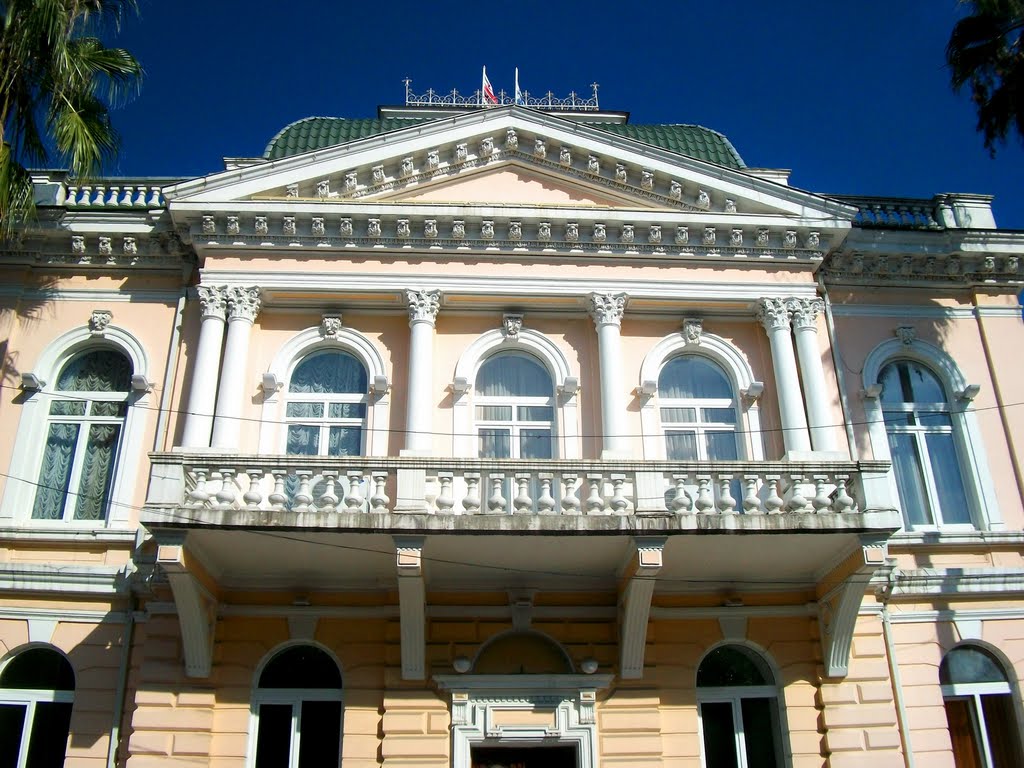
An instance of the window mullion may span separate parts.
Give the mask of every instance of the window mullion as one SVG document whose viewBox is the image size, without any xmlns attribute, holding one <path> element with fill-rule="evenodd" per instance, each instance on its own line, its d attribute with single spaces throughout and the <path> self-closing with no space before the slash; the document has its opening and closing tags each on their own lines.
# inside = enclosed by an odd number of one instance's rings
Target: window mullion
<svg viewBox="0 0 1024 768">
<path fill-rule="evenodd" d="M 299 762 L 299 754 L 301 738 L 301 711 L 302 703 L 301 700 L 291 704 L 292 715 L 290 739 L 289 760 L 289 768 L 298 768 Z"/>
<path fill-rule="evenodd" d="M 32 700 L 27 703 L 25 715 L 23 723 L 21 739 L 17 762 L 17 768 L 26 768 L 32 729 L 34 719 L 36 702 Z"/>
<path fill-rule="evenodd" d="M 737 757 L 737 764 L 738 768 L 748 768 L 747 763 L 745 745 L 744 726 L 742 714 L 742 698 L 736 696 L 730 702 L 732 708 L 734 729 L 734 738 Z"/>
<path fill-rule="evenodd" d="M 917 445 L 923 478 L 926 486 L 927 502 L 931 510 L 932 523 L 937 526 L 943 525 L 942 514 L 937 488 L 932 467 L 931 457 L 928 449 L 926 435 L 928 431 L 918 426 L 914 431 L 914 438 Z"/>
<path fill-rule="evenodd" d="M 87 451 L 92 421 L 84 418 L 79 424 L 79 428 L 75 443 L 68 483 L 68 490 L 61 519 L 65 521 L 73 520 L 79 497 L 82 471 Z"/>
<path fill-rule="evenodd" d="M 978 731 L 977 735 L 983 752 L 982 756 L 985 762 L 985 768 L 995 768 L 988 736 L 988 731 L 980 694 L 972 694 L 971 699 L 971 705 L 974 712 L 974 716 L 971 721 L 975 723 Z"/>
</svg>

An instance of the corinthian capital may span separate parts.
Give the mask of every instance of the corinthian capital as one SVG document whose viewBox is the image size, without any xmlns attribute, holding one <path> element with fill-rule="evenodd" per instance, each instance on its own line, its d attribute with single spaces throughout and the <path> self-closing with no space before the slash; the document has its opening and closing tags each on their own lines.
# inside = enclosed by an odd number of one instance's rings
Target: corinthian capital
<svg viewBox="0 0 1024 768">
<path fill-rule="evenodd" d="M 243 319 L 253 323 L 261 307 L 261 289 L 255 286 L 247 287 L 234 286 L 227 289 L 228 319 Z"/>
<path fill-rule="evenodd" d="M 197 286 L 197 292 L 202 308 L 202 318 L 214 317 L 225 320 L 226 312 L 227 288 L 220 286 Z"/>
<path fill-rule="evenodd" d="M 819 299 L 803 299 L 791 298 L 785 303 L 790 313 L 794 329 L 817 329 L 816 318 L 824 310 L 824 302 Z"/>
<path fill-rule="evenodd" d="M 612 294 L 603 294 L 593 293 L 589 295 L 590 307 L 589 311 L 596 325 L 611 324 L 620 326 L 628 296 L 624 293 Z"/>
<path fill-rule="evenodd" d="M 440 291 L 434 290 L 406 290 L 406 297 L 409 313 L 410 323 L 419 322 L 427 322 L 434 325 L 439 308 Z"/>
<path fill-rule="evenodd" d="M 789 331 L 790 325 L 790 316 L 785 300 L 776 298 L 765 298 L 760 300 L 756 316 L 767 332 L 780 329 Z"/>
</svg>

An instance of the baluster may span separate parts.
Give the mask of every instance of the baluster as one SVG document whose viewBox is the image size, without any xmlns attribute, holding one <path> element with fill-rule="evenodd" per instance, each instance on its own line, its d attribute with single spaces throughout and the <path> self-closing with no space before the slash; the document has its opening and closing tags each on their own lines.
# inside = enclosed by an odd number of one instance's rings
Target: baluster
<svg viewBox="0 0 1024 768">
<path fill-rule="evenodd" d="M 533 501 L 529 494 L 529 484 L 531 477 L 531 473 L 516 473 L 515 478 L 517 482 L 518 489 L 518 493 L 513 502 L 515 514 L 531 514 L 533 511 Z"/>
<path fill-rule="evenodd" d="M 611 501 L 611 505 L 613 514 L 625 514 L 629 503 L 623 494 L 623 490 L 625 479 L 625 474 L 612 474 L 611 478 L 613 486 L 613 495 Z"/>
<path fill-rule="evenodd" d="M 268 502 L 272 505 L 275 510 L 283 510 L 288 498 L 285 493 L 285 479 L 287 474 L 286 470 L 279 468 L 275 468 L 271 470 L 274 480 L 274 487 L 272 492 L 268 497 Z"/>
<path fill-rule="evenodd" d="M 480 512 L 481 502 L 479 487 L 480 477 L 479 473 L 465 473 L 464 478 L 467 484 L 467 493 L 463 500 L 463 507 L 465 514 L 476 514 Z"/>
<path fill-rule="evenodd" d="M 113 206 L 117 206 L 119 203 L 119 196 L 120 186 L 111 186 L 107 189 L 109 190 L 108 196 L 107 205 Z"/>
<path fill-rule="evenodd" d="M 312 502 L 311 489 L 311 471 L 305 470 L 300 470 L 295 473 L 299 480 L 299 488 L 295 496 L 294 510 L 302 512 L 309 511 Z"/>
<path fill-rule="evenodd" d="M 132 199 L 134 188 L 132 185 L 125 185 L 123 188 L 123 193 L 119 205 L 122 207 L 132 207 Z"/>
<path fill-rule="evenodd" d="M 677 514 L 688 514 L 692 511 L 693 505 L 693 501 L 686 490 L 685 485 L 688 476 L 685 474 L 675 474 L 672 476 L 674 483 L 675 493 L 670 505 L 673 511 Z"/>
<path fill-rule="evenodd" d="M 837 513 L 844 513 L 851 512 L 855 505 L 855 501 L 849 494 L 847 490 L 848 476 L 844 475 L 836 475 L 836 482 L 837 487 L 833 509 Z"/>
<path fill-rule="evenodd" d="M 188 495 L 189 499 L 195 504 L 200 506 L 207 502 L 210 496 L 206 488 L 208 469 L 196 467 L 192 470 L 196 478 L 196 486 Z"/>
<path fill-rule="evenodd" d="M 539 514 L 553 514 L 555 507 L 555 499 L 551 496 L 551 491 L 553 475 L 550 473 L 539 473 L 539 479 L 541 486 L 541 494 L 537 501 L 537 510 Z"/>
<path fill-rule="evenodd" d="M 92 207 L 103 207 L 105 204 L 105 193 L 106 189 L 104 185 L 97 185 L 94 187 L 95 193 L 92 203 Z"/>
<path fill-rule="evenodd" d="M 244 473 L 249 477 L 249 486 L 242 498 L 245 501 L 247 509 L 251 511 L 258 508 L 263 496 L 260 486 L 261 481 L 264 474 L 263 470 L 254 468 L 247 468 Z"/>
<path fill-rule="evenodd" d="M 362 495 L 363 473 L 361 470 L 349 470 L 347 474 L 349 486 L 349 490 L 344 499 L 348 511 L 353 512 L 363 511 L 364 499 Z"/>
<path fill-rule="evenodd" d="M 811 502 L 816 514 L 827 510 L 831 505 L 832 501 L 829 495 L 825 490 L 828 477 L 824 475 L 814 475 L 816 493 Z"/>
<path fill-rule="evenodd" d="M 135 207 L 146 207 L 146 188 L 143 184 L 136 187 L 136 195 L 132 205 Z"/>
<path fill-rule="evenodd" d="M 802 494 L 802 490 L 801 486 L 804 480 L 804 476 L 797 474 L 790 474 L 791 484 L 792 482 L 790 497 L 786 506 L 789 511 L 794 512 L 804 512 L 808 506 L 808 501 Z"/>
<path fill-rule="evenodd" d="M 89 185 L 82 185 L 79 187 L 80 193 L 78 204 L 80 206 L 89 206 L 92 198 L 92 187 Z"/>
<path fill-rule="evenodd" d="M 374 471 L 371 475 L 375 488 L 374 492 L 370 499 L 370 507 L 372 512 L 387 512 L 390 501 L 389 497 L 385 494 L 385 489 L 388 476 L 386 471 Z"/>
<path fill-rule="evenodd" d="M 576 497 L 575 487 L 578 476 L 574 474 L 564 474 L 561 479 L 563 486 L 563 491 L 561 501 L 562 513 L 566 515 L 579 515 L 581 510 L 580 500 Z"/>
<path fill-rule="evenodd" d="M 759 514 L 762 512 L 760 500 L 757 493 L 758 475 L 748 475 L 743 475 L 745 489 L 745 493 L 743 501 L 744 514 Z"/>
<path fill-rule="evenodd" d="M 335 492 L 338 472 L 334 471 L 324 471 L 322 475 L 325 486 L 324 491 L 316 502 L 318 511 L 334 511 L 338 504 L 339 498 Z"/>
<path fill-rule="evenodd" d="M 695 504 L 697 512 L 703 514 L 708 514 L 714 507 L 714 501 L 711 489 L 711 477 L 708 475 L 697 475 L 698 485 L 698 496 Z"/>
<path fill-rule="evenodd" d="M 235 472 L 234 468 L 220 468 L 221 484 L 221 489 L 217 492 L 216 497 L 218 504 L 222 506 L 228 506 L 232 505 L 236 497 L 236 492 L 233 480 Z"/>
<path fill-rule="evenodd" d="M 81 189 L 76 185 L 68 185 L 65 198 L 65 203 L 68 207 L 78 205 L 78 196 Z"/>
<path fill-rule="evenodd" d="M 719 475 L 720 491 L 719 498 L 716 506 L 721 514 L 734 514 L 736 511 L 737 500 L 731 495 L 731 482 L 733 478 L 732 474 L 724 473 Z"/>
<path fill-rule="evenodd" d="M 438 472 L 438 479 L 441 487 L 441 491 L 436 500 L 438 511 L 443 514 L 450 514 L 454 507 L 454 499 L 452 494 L 453 472 Z"/>
<path fill-rule="evenodd" d="M 779 513 L 784 503 L 778 492 L 779 475 L 767 475 L 766 480 L 769 488 L 767 496 L 764 503 L 765 509 L 768 514 L 774 514 Z"/>
<path fill-rule="evenodd" d="M 154 208 L 161 206 L 160 194 L 161 188 L 158 186 L 152 186 L 150 196 L 148 202 L 148 207 Z"/>
<path fill-rule="evenodd" d="M 587 474 L 586 478 L 590 488 L 590 492 L 585 502 L 588 515 L 595 515 L 603 512 L 605 507 L 604 500 L 601 493 L 601 487 L 604 477 L 600 474 Z"/>
<path fill-rule="evenodd" d="M 491 486 L 491 494 L 488 500 L 488 512 L 492 514 L 502 514 L 506 511 L 507 501 L 502 494 L 502 486 L 505 480 L 505 473 L 493 473 L 489 475 Z"/>
</svg>

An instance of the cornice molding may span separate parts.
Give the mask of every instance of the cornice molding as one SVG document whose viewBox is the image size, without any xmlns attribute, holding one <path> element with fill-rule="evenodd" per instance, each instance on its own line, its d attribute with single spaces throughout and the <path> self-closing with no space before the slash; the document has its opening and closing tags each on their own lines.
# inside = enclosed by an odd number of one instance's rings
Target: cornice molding
<svg viewBox="0 0 1024 768">
<path fill-rule="evenodd" d="M 902 252 L 894 247 L 891 253 L 859 252 L 846 252 L 833 254 L 824 263 L 818 272 L 827 284 L 880 285 L 915 287 L 921 285 L 1024 285 L 1024 256 L 969 252 L 923 254 Z"/>
</svg>

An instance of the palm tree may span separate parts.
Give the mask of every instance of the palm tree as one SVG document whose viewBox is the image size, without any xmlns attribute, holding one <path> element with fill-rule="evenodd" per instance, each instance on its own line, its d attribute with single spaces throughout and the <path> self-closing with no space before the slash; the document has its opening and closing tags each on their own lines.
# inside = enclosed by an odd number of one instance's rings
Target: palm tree
<svg viewBox="0 0 1024 768">
<path fill-rule="evenodd" d="M 74 175 L 85 178 L 98 172 L 103 162 L 116 154 L 119 139 L 110 122 L 109 104 L 127 95 L 139 82 L 143 71 L 138 61 L 125 49 L 106 47 L 94 34 L 108 24 L 117 28 L 126 14 L 138 12 L 136 0 L 0 0 L 0 141 L 0 239 L 10 237 L 16 225 L 33 212 L 32 187 L 26 164 L 39 166 L 51 162 L 51 156 L 68 166 Z"/>
<path fill-rule="evenodd" d="M 972 12 L 954 25 L 946 51 L 947 61 L 952 71 L 952 85 L 957 92 L 968 83 L 978 112 L 978 130 L 983 133 L 985 145 L 994 157 L 997 143 L 1004 143 L 1011 128 L 1024 140 L 1024 4 L 1024 0 L 963 0 Z"/>
</svg>

